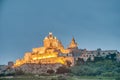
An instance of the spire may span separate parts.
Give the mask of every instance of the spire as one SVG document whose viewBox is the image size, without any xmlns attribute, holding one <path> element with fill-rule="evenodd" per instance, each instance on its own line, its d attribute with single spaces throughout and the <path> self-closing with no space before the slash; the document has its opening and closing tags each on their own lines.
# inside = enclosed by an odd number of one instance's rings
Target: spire
<svg viewBox="0 0 120 80">
<path fill-rule="evenodd" d="M 70 43 L 69 48 L 77 48 L 78 47 L 76 42 L 75 41 L 74 37 L 73 37 L 71 42 Z"/>
<path fill-rule="evenodd" d="M 75 40 L 73 36 L 72 41 L 74 44 L 75 42 Z"/>
</svg>

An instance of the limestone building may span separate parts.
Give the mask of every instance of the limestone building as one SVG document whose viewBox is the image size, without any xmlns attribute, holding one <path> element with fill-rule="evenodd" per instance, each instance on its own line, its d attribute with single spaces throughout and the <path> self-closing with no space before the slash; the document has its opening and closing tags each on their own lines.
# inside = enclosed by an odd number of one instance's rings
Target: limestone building
<svg viewBox="0 0 120 80">
<path fill-rule="evenodd" d="M 118 54 L 120 53 L 116 50 L 103 50 L 99 49 L 95 50 L 79 49 L 78 46 L 78 45 L 73 37 L 72 39 L 68 47 L 68 48 L 65 49 L 61 42 L 50 32 L 48 35 L 48 36 L 45 37 L 43 41 L 43 46 L 37 48 L 33 48 L 32 51 L 33 52 L 26 52 L 23 58 L 21 59 L 17 59 L 14 65 L 14 67 L 20 66 L 27 63 L 43 64 L 58 64 L 67 65 L 68 60 L 71 64 L 72 67 L 75 63 L 77 59 L 78 60 L 80 58 L 84 60 L 84 61 L 88 61 L 86 60 L 91 59 L 91 61 L 94 61 L 94 58 L 97 57 L 105 57 L 110 54 Z"/>
<path fill-rule="evenodd" d="M 68 48 L 66 50 L 60 41 L 50 32 L 48 36 L 45 37 L 43 41 L 43 45 L 42 47 L 34 48 L 33 47 L 32 52 L 26 52 L 24 57 L 21 59 L 16 60 L 15 65 L 14 63 L 14 67 L 20 66 L 26 63 L 30 63 L 43 64 L 56 64 L 61 63 L 59 64 L 67 65 L 68 60 L 70 63 L 71 61 L 71 66 L 74 65 L 74 57 L 72 55 L 72 51 L 74 51 L 74 49 L 79 49 L 77 48 L 77 44 L 74 39 L 74 37 L 72 40 Z"/>
</svg>

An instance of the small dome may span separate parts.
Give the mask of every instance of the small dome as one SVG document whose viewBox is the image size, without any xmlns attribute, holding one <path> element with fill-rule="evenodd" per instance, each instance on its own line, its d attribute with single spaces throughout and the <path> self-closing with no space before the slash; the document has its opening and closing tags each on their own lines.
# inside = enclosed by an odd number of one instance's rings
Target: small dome
<svg viewBox="0 0 120 80">
<path fill-rule="evenodd" d="M 52 32 L 49 32 L 49 35 L 52 35 Z"/>
<path fill-rule="evenodd" d="M 48 37 L 45 37 L 45 39 L 48 39 Z"/>
</svg>

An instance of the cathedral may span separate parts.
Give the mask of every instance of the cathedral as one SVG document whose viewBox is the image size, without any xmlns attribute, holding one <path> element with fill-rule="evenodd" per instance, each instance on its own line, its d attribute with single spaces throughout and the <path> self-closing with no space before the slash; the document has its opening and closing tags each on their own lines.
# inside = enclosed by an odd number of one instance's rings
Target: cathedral
<svg viewBox="0 0 120 80">
<path fill-rule="evenodd" d="M 43 45 L 42 47 L 34 48 L 33 47 L 32 52 L 26 52 L 23 58 L 21 59 L 17 59 L 14 65 L 14 67 L 20 66 L 27 63 L 31 63 L 42 64 L 55 64 L 59 63 L 60 64 L 67 65 L 68 62 L 72 63 L 70 65 L 70 66 L 74 65 L 74 58 L 72 53 L 75 51 L 73 50 L 77 51 L 78 49 L 78 47 L 77 42 L 76 44 L 74 37 L 72 40 L 68 47 L 68 48 L 65 49 L 61 42 L 50 32 L 48 35 L 48 36 L 45 37 L 43 41 Z"/>
<path fill-rule="evenodd" d="M 69 66 L 71 66 L 75 65 L 76 61 L 80 59 L 84 60 L 85 61 L 89 60 L 90 59 L 92 61 L 94 61 L 94 58 L 97 57 L 103 57 L 103 58 L 109 55 L 113 55 L 114 54 L 118 55 L 120 53 L 116 50 L 101 50 L 100 48 L 96 50 L 79 49 L 78 50 L 78 45 L 73 37 L 72 39 L 68 47 L 69 48 L 64 48 L 64 47 L 60 41 L 50 32 L 48 35 L 48 36 L 45 37 L 43 41 L 43 46 L 37 48 L 33 48 L 32 51 L 33 52 L 26 52 L 23 58 L 21 59 L 17 59 L 15 63 L 14 62 L 14 67 L 17 67 L 28 63 L 29 65 L 29 63 L 40 64 L 57 64 L 68 65 L 69 62 Z"/>
</svg>

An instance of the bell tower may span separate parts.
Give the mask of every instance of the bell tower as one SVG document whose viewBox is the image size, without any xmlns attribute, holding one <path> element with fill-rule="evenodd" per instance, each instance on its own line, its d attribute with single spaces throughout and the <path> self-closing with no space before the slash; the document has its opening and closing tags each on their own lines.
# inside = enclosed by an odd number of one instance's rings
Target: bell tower
<svg viewBox="0 0 120 80">
<path fill-rule="evenodd" d="M 78 48 L 78 45 L 75 41 L 74 37 L 73 37 L 71 42 L 70 43 L 68 48 Z"/>
</svg>

